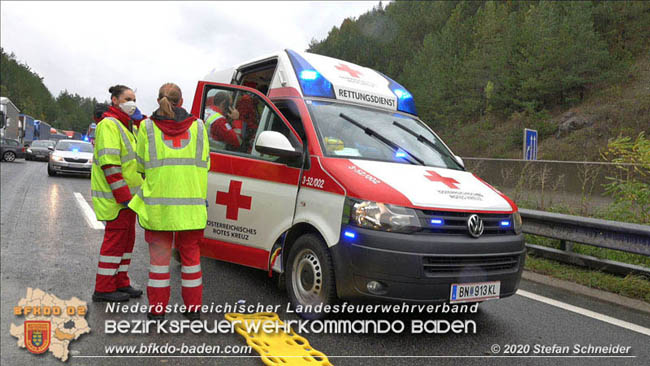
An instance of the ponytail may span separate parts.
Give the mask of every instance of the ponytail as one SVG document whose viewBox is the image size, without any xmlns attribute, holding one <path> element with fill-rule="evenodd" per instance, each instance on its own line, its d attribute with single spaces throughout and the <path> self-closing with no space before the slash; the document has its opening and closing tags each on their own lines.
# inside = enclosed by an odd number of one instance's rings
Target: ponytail
<svg viewBox="0 0 650 366">
<path fill-rule="evenodd" d="M 161 86 L 159 90 L 158 102 L 160 107 L 158 109 L 155 113 L 159 115 L 164 116 L 170 118 L 175 118 L 175 113 L 173 107 L 177 106 L 180 102 L 182 98 L 182 94 L 180 88 L 176 84 L 172 83 L 166 83 Z"/>
<path fill-rule="evenodd" d="M 173 107 L 167 96 L 164 96 L 158 100 L 159 106 L 160 106 L 157 112 L 157 114 L 167 117 L 171 118 L 175 117 L 175 114 L 172 107 Z"/>
</svg>

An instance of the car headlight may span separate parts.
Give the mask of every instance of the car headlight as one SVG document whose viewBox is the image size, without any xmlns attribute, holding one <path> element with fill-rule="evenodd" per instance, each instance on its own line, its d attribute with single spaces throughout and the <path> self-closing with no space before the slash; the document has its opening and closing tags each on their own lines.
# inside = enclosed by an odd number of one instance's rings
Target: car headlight
<svg viewBox="0 0 650 366">
<path fill-rule="evenodd" d="M 523 224 L 523 222 L 520 214 L 518 211 L 513 213 L 513 218 L 514 228 L 515 234 L 519 234 L 522 232 Z"/>
<path fill-rule="evenodd" d="M 363 201 L 348 199 L 349 209 L 349 219 L 347 223 L 361 227 L 376 230 L 395 232 L 414 232 L 421 228 L 420 221 L 414 209 L 399 206 L 371 201 Z"/>
<path fill-rule="evenodd" d="M 91 156 L 88 160 L 87 164 L 92 164 L 93 162 L 93 157 Z"/>
<path fill-rule="evenodd" d="M 51 158 L 53 161 L 60 162 L 64 161 L 64 158 L 60 156 L 56 155 L 51 155 Z"/>
<path fill-rule="evenodd" d="M 32 153 L 32 151 L 29 147 L 26 151 L 29 153 Z"/>
</svg>

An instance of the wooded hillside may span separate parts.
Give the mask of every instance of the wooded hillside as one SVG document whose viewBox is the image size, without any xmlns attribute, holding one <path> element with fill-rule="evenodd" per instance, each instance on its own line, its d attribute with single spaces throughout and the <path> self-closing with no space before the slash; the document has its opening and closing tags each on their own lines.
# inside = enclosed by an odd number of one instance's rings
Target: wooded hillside
<svg viewBox="0 0 650 366">
<path fill-rule="evenodd" d="M 14 54 L 7 54 L 0 48 L 0 95 L 7 97 L 19 108 L 21 112 L 46 122 L 55 128 L 85 132 L 92 120 L 92 114 L 97 101 L 93 98 L 84 97 L 64 91 L 55 98 L 43 83 L 43 78 L 35 72 L 27 65 L 18 61 Z"/>
<path fill-rule="evenodd" d="M 647 58 L 650 47 L 650 2 L 581 1 L 569 2 L 541 1 L 470 2 L 448 1 L 430 2 L 396 1 L 384 7 L 380 4 L 371 11 L 355 19 L 347 19 L 338 27 L 334 27 L 323 41 L 312 40 L 308 51 L 342 59 L 379 70 L 402 84 L 414 95 L 420 117 L 443 135 L 445 139 L 455 140 L 458 130 L 476 130 L 474 136 L 457 141 L 456 150 L 463 155 L 510 156 L 521 144 L 521 127 L 537 128 L 542 138 L 558 135 L 559 124 L 555 115 L 581 104 L 597 90 L 619 83 L 623 89 L 636 78 L 635 64 L 642 58 Z M 510 123 L 517 129 L 501 131 L 496 135 L 511 134 L 505 141 L 486 141 L 481 131 L 497 129 Z M 485 143 L 507 145 L 510 149 L 495 150 L 476 148 Z M 621 129 L 606 132 L 615 136 Z M 597 152 L 588 155 L 596 158 Z"/>
</svg>

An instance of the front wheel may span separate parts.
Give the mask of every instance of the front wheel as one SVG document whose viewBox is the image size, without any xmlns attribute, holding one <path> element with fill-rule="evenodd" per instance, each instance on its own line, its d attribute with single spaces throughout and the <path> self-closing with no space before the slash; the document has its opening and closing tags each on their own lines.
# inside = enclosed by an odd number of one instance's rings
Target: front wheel
<svg viewBox="0 0 650 366">
<path fill-rule="evenodd" d="M 47 171 L 49 176 L 56 176 L 57 172 L 53 170 L 49 164 L 48 165 Z"/>
<path fill-rule="evenodd" d="M 8 151 L 3 154 L 3 159 L 8 162 L 11 162 L 15 161 L 16 155 L 13 151 Z"/>
<path fill-rule="evenodd" d="M 328 313 L 316 311 L 315 307 L 320 304 L 331 305 L 337 302 L 335 278 L 331 255 L 324 242 L 320 237 L 314 234 L 305 234 L 298 238 L 290 250 L 287 266 L 286 287 L 292 304 L 296 312 L 305 319 L 321 319 L 326 317 Z"/>
</svg>

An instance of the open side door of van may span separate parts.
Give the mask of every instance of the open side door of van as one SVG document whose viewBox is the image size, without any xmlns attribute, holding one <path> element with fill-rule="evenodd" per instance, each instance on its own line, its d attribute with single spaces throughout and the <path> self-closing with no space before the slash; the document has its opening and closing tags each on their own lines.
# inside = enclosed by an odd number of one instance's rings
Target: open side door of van
<svg viewBox="0 0 650 366">
<path fill-rule="evenodd" d="M 202 244 L 202 255 L 261 269 L 268 270 L 270 252 L 277 239 L 291 227 L 295 210 L 295 205 L 302 169 L 304 144 L 299 135 L 274 104 L 258 90 L 242 86 L 201 81 L 197 87 L 192 108 L 192 114 L 204 120 L 209 137 L 211 156 L 210 171 L 208 177 L 208 220 Z"/>
</svg>

